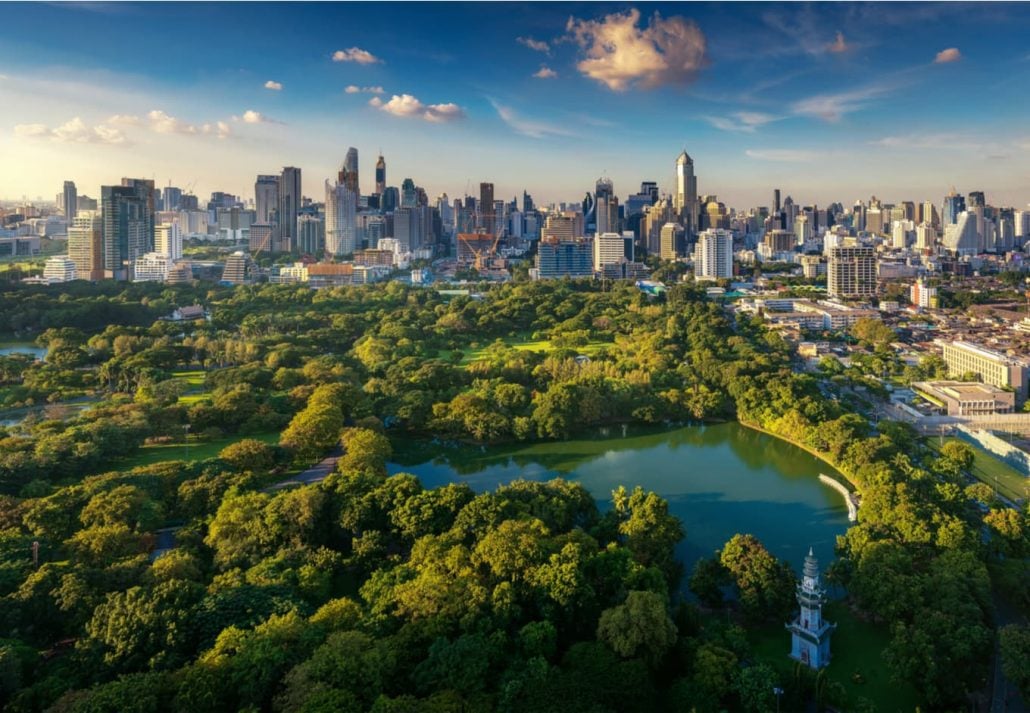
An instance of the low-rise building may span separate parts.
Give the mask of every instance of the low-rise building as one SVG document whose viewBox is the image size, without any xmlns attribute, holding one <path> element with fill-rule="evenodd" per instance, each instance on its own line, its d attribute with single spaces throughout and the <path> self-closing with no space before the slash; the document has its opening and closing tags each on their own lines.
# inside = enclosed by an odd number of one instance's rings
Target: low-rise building
<svg viewBox="0 0 1030 713">
<path fill-rule="evenodd" d="M 57 255 L 47 259 L 43 273 L 43 278 L 50 284 L 62 283 L 71 281 L 77 279 L 76 263 L 67 255 Z"/>
<path fill-rule="evenodd" d="M 975 382 L 947 381 L 933 381 L 931 382 L 915 382 L 912 387 L 919 393 L 943 408 L 949 416 L 971 416 L 1013 413 L 1015 409 L 1015 393 L 992 385 Z"/>
</svg>

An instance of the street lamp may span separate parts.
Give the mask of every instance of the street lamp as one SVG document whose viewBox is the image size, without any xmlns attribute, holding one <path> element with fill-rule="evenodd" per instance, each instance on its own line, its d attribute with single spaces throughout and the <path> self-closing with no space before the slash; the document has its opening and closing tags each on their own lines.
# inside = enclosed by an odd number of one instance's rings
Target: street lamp
<svg viewBox="0 0 1030 713">
<path fill-rule="evenodd" d="M 776 707 L 777 713 L 779 713 L 780 707 L 780 698 L 785 690 L 777 686 L 773 688 L 773 692 L 776 697 Z"/>
</svg>

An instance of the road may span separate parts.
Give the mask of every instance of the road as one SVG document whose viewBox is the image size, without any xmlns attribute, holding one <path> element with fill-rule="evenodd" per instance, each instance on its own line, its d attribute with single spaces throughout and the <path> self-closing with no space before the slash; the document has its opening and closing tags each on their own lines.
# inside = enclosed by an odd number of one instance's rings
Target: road
<svg viewBox="0 0 1030 713">
<path fill-rule="evenodd" d="M 338 447 L 324 459 L 311 467 L 297 474 L 265 488 L 266 493 L 297 485 L 307 485 L 319 482 L 335 471 L 337 462 L 343 454 L 342 447 Z"/>
</svg>

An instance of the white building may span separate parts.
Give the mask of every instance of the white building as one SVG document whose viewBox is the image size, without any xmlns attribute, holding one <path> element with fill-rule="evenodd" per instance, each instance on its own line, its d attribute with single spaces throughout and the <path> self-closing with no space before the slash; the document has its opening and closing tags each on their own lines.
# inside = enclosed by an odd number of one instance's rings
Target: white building
<svg viewBox="0 0 1030 713">
<path fill-rule="evenodd" d="M 909 247 L 915 240 L 915 226 L 913 221 L 909 220 L 898 220 L 892 222 L 892 248 L 899 250 L 903 250 Z"/>
<path fill-rule="evenodd" d="M 143 255 L 135 261 L 134 268 L 134 281 L 139 282 L 153 281 L 156 282 L 164 282 L 167 278 L 170 271 L 173 265 L 173 261 L 169 256 L 155 252 L 151 252 Z"/>
<path fill-rule="evenodd" d="M 938 236 L 936 229 L 931 225 L 927 223 L 923 223 L 916 227 L 916 232 L 915 247 L 920 250 L 933 249 Z"/>
<path fill-rule="evenodd" d="M 595 272 L 602 272 L 605 266 L 615 264 L 625 257 L 625 240 L 621 234 L 611 232 L 597 233 L 593 241 L 593 267 Z"/>
<path fill-rule="evenodd" d="M 699 233 L 695 251 L 695 277 L 710 279 L 730 278 L 733 274 L 733 237 L 732 232 L 722 229 L 708 229 Z"/>
<path fill-rule="evenodd" d="M 178 222 L 173 220 L 172 222 L 164 223 L 155 226 L 155 248 L 154 252 L 165 256 L 174 261 L 182 257 L 182 234 Z"/>
<path fill-rule="evenodd" d="M 76 263 L 67 255 L 58 255 L 48 258 L 45 264 L 43 275 L 44 280 L 49 284 L 63 283 L 77 279 Z"/>
<path fill-rule="evenodd" d="M 326 181 L 325 186 L 325 238 L 326 252 L 330 255 L 337 256 L 353 254 L 357 248 L 357 197 L 354 191 L 348 189 L 346 184 L 341 182 L 333 185 Z"/>
<path fill-rule="evenodd" d="M 945 225 L 943 244 L 945 248 L 960 255 L 974 255 L 978 253 L 980 248 L 980 240 L 977 228 L 977 219 L 976 214 L 964 211 L 958 214 L 957 223 Z"/>
<path fill-rule="evenodd" d="M 919 278 L 912 286 L 910 290 L 910 300 L 913 305 L 924 309 L 937 307 L 937 302 L 938 296 L 936 287 L 927 286 L 923 279 Z"/>
</svg>

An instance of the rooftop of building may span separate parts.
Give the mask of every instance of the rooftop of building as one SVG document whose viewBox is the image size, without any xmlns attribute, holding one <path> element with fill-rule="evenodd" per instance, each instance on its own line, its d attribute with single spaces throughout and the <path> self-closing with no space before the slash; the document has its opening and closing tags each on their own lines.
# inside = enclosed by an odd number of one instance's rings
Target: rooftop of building
<svg viewBox="0 0 1030 713">
<path fill-rule="evenodd" d="M 1008 393 L 1003 389 L 990 384 L 986 384 L 978 382 L 967 382 L 947 380 L 920 382 L 913 385 L 922 388 L 928 388 L 961 401 L 993 399 L 1001 394 Z"/>
</svg>

